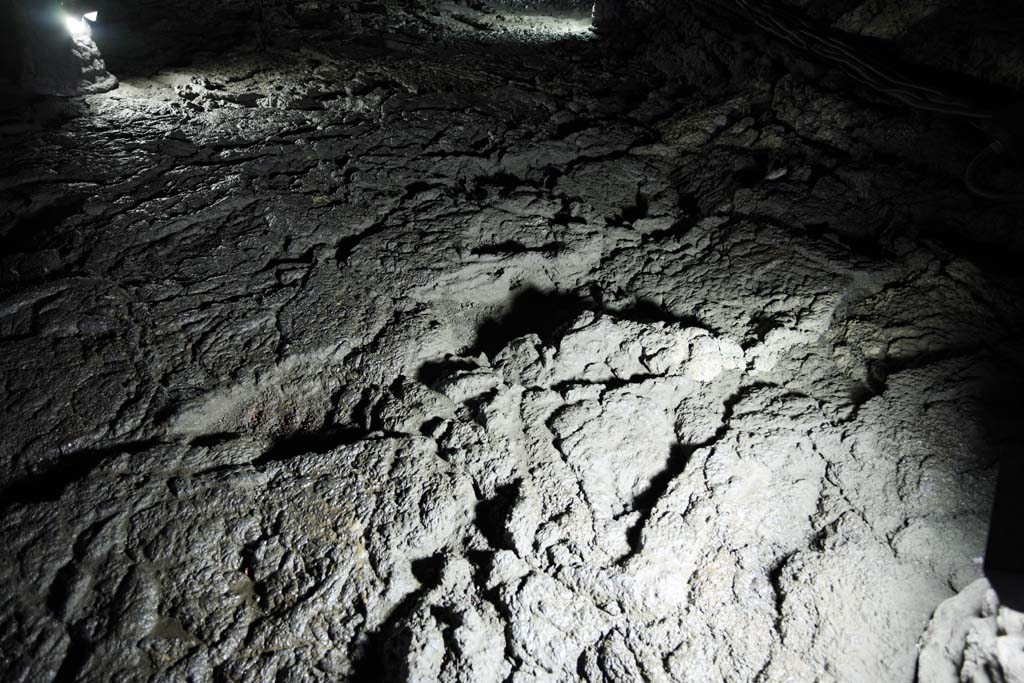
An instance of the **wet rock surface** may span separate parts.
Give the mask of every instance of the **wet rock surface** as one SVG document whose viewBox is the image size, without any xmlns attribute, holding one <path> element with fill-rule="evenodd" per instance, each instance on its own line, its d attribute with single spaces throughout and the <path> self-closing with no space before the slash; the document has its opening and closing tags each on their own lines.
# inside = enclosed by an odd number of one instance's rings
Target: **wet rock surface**
<svg viewBox="0 0 1024 683">
<path fill-rule="evenodd" d="M 16 680 L 779 681 L 934 681 L 1003 650 L 962 637 L 947 598 L 977 585 L 998 458 L 1018 448 L 1022 302 L 1018 275 L 1004 266 L 1020 248 L 1020 208 L 979 203 L 960 188 L 959 174 L 978 141 L 967 128 L 844 95 L 821 82 L 785 73 L 741 37 L 641 46 L 599 42 L 574 17 L 501 14 L 458 5 L 344 4 L 345 40 L 296 19 L 307 3 L 289 15 L 270 51 L 234 50 L 129 79 L 111 93 L 4 108 L 0 180 L 0 375 L 2 379 L 0 667 Z"/>
</svg>

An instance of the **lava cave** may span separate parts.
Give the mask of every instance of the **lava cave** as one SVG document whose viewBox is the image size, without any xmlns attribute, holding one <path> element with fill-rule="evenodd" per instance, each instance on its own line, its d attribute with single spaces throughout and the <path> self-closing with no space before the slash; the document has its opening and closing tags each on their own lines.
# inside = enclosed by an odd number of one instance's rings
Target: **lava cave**
<svg viewBox="0 0 1024 683">
<path fill-rule="evenodd" d="M 1024 681 L 1024 334 L 1024 6 L 997 0 L 248 0 L 0 0 L 0 543 L 0 681 L 535 683 L 1008 683 Z"/>
</svg>

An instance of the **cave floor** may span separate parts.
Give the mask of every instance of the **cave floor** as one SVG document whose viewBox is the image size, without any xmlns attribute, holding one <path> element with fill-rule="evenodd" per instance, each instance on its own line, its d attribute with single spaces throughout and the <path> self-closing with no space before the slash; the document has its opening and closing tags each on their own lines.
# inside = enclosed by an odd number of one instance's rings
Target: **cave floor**
<svg viewBox="0 0 1024 683">
<path fill-rule="evenodd" d="M 130 79 L 108 94 L 7 108 L 0 124 L 0 213 L 8 226 L 0 238 L 3 538 L 0 662 L 29 680 L 778 681 L 912 681 L 920 639 L 936 606 L 979 578 L 998 457 L 1017 447 L 1010 388 L 1021 367 L 1021 294 L 1014 276 L 978 265 L 964 234 L 998 246 L 1016 219 L 1011 209 L 981 206 L 961 190 L 956 173 L 969 145 L 952 124 L 867 103 L 784 73 L 753 73 L 734 88 L 713 84 L 721 67 L 691 54 L 689 74 L 674 73 L 662 54 L 611 47 L 569 20 L 524 21 L 486 30 L 453 10 L 352 33 L 342 41 L 319 33 L 258 53 L 236 50 Z"/>
</svg>

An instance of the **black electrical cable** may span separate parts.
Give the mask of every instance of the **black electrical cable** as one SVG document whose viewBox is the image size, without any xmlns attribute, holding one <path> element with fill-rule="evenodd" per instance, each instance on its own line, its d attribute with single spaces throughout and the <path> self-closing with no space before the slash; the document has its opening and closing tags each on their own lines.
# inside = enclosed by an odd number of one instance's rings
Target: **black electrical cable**
<svg viewBox="0 0 1024 683">
<path fill-rule="evenodd" d="M 977 171 L 983 162 L 991 161 L 1007 152 L 1006 147 L 1002 142 L 997 140 L 984 148 L 975 156 L 966 169 L 964 176 L 964 182 L 971 193 L 979 197 L 993 201 L 1002 202 L 1019 202 L 1024 201 L 1024 193 L 1000 193 L 984 187 L 978 183 L 976 176 Z"/>
<path fill-rule="evenodd" d="M 980 184 L 977 179 L 978 168 L 1009 152 L 1005 139 L 1016 149 L 1024 138 L 1024 107 L 1016 107 L 998 113 L 978 106 L 974 103 L 947 94 L 936 88 L 916 83 L 889 71 L 875 60 L 870 59 L 832 30 L 818 26 L 774 0 L 731 0 L 733 7 L 754 24 L 769 34 L 793 46 L 834 64 L 852 79 L 909 107 L 938 114 L 966 119 L 980 128 L 991 127 L 999 138 L 976 155 L 965 170 L 964 182 L 968 190 L 977 197 L 998 202 L 1024 202 L 1024 193 L 995 191 Z"/>
<path fill-rule="evenodd" d="M 938 88 L 914 82 L 866 55 L 839 32 L 817 24 L 778 0 L 696 0 L 696 4 L 745 19 L 766 33 L 798 49 L 836 66 L 853 80 L 910 108 L 963 119 L 998 140 L 973 157 L 964 174 L 964 184 L 973 195 L 997 202 L 1024 202 L 1024 193 L 998 192 L 983 186 L 977 179 L 978 168 L 1013 149 L 1019 153 L 1024 152 L 1024 103 L 1002 110 L 987 109 L 974 102 L 954 96 Z M 646 0 L 645 4 L 664 8 L 670 0 Z"/>
<path fill-rule="evenodd" d="M 990 112 L 981 110 L 971 103 L 950 96 L 937 89 L 914 83 L 888 71 L 883 67 L 862 55 L 853 47 L 829 30 L 817 26 L 777 3 L 766 0 L 733 0 L 734 4 L 751 21 L 761 29 L 799 49 L 807 51 L 835 64 L 854 80 L 866 86 L 891 97 L 913 108 L 951 116 L 976 120 L 990 120 L 994 115 Z"/>
</svg>

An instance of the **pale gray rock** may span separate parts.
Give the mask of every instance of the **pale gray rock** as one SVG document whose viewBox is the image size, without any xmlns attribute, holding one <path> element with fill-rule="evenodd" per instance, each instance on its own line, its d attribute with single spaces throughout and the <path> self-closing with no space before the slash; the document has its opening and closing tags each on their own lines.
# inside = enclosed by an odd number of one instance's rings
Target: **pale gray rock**
<svg viewBox="0 0 1024 683">
<path fill-rule="evenodd" d="M 1007 683 L 1024 680 L 1024 615 L 999 604 L 998 598 L 986 579 L 978 579 L 954 596 L 943 602 L 935 612 L 922 639 L 918 661 L 917 680 L 921 683 Z"/>
</svg>

